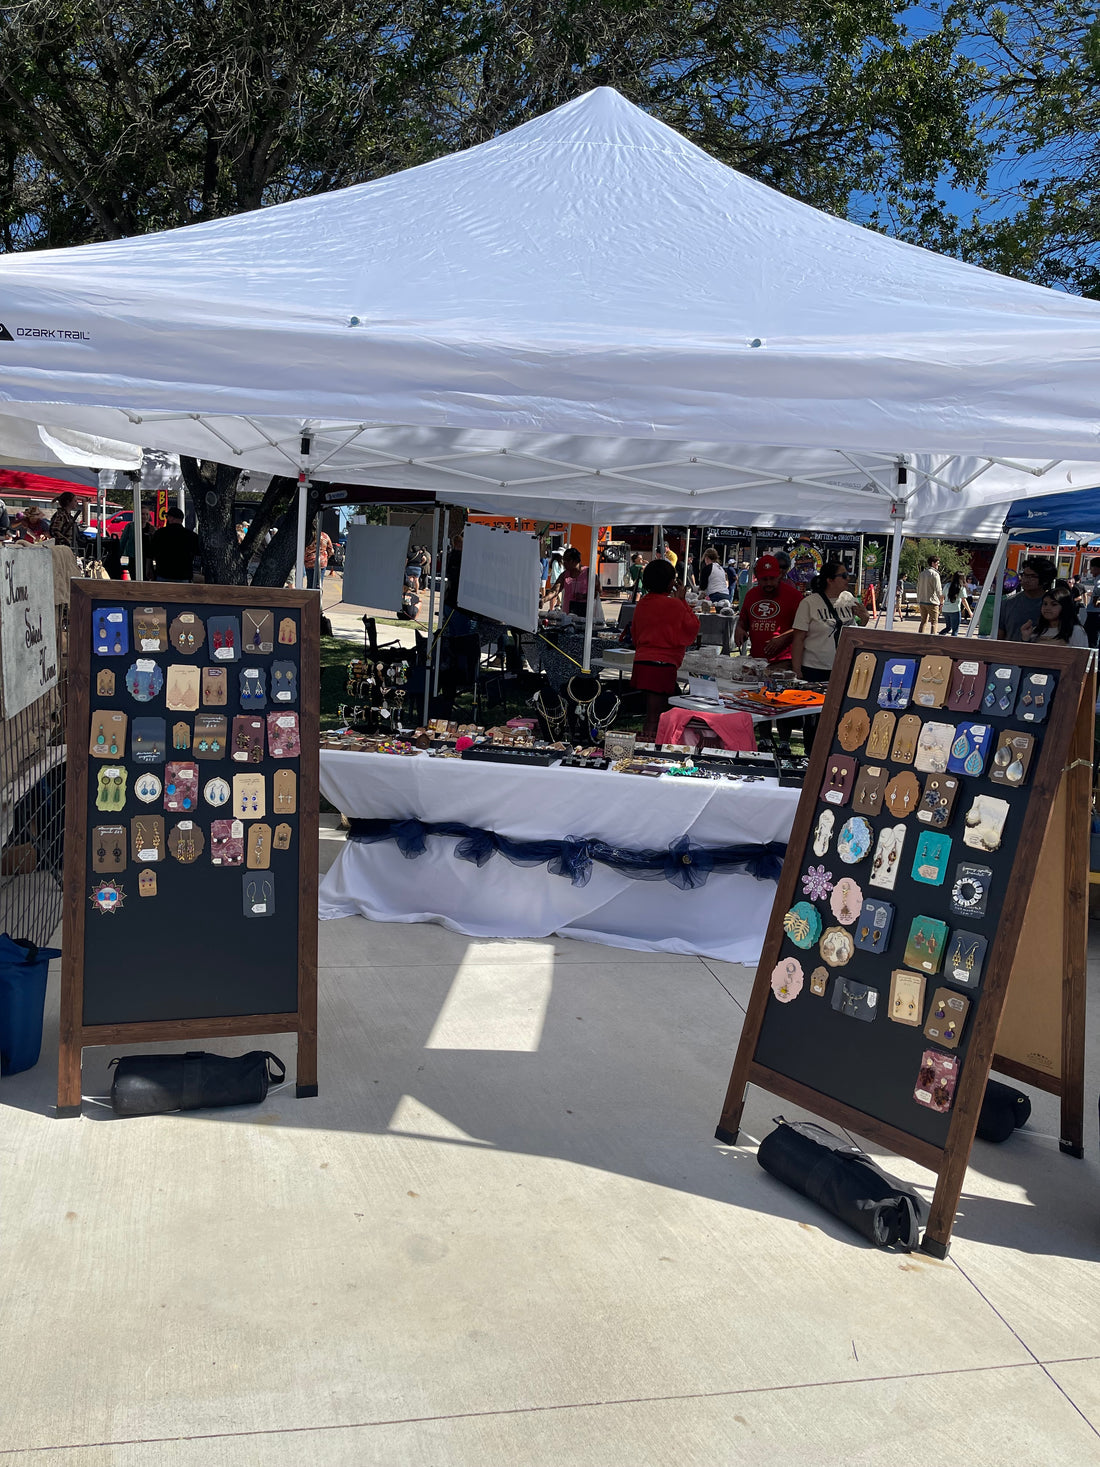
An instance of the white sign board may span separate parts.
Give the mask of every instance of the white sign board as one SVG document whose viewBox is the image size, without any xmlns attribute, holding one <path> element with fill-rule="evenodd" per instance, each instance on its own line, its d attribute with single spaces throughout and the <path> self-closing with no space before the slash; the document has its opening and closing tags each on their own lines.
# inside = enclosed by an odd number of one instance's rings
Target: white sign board
<svg viewBox="0 0 1100 1467">
<path fill-rule="evenodd" d="M 352 524 L 348 527 L 341 599 L 352 605 L 395 613 L 402 609 L 405 569 L 409 550 L 410 531 L 408 527 Z"/>
<path fill-rule="evenodd" d="M 0 675 L 4 718 L 10 718 L 30 705 L 58 683 L 58 663 L 54 600 L 53 552 L 48 546 L 36 547 L 0 546 Z"/>
<path fill-rule="evenodd" d="M 464 610 L 502 622 L 507 626 L 533 632 L 537 629 L 538 606 L 541 583 L 541 560 L 538 538 L 528 533 L 509 531 L 468 522 L 464 530 L 457 604 Z"/>
</svg>

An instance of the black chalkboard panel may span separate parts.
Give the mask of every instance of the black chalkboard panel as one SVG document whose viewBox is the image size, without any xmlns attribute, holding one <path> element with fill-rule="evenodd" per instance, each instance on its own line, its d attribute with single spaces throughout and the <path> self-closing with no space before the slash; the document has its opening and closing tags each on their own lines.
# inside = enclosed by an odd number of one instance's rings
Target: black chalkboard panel
<svg viewBox="0 0 1100 1467">
<path fill-rule="evenodd" d="M 298 1035 L 298 1094 L 316 1094 L 316 943 L 319 614 L 317 593 L 273 588 L 77 581 L 73 584 L 69 654 L 68 770 L 59 1111 L 72 1114 L 79 1108 L 80 1050 L 85 1044 L 295 1031 Z"/>
<path fill-rule="evenodd" d="M 848 876 L 860 886 L 863 896 L 892 903 L 895 910 L 888 947 L 879 954 L 858 949 L 841 970 L 829 969 L 829 987 L 820 998 L 809 991 L 810 972 L 822 962 L 816 946 L 803 951 L 784 935 L 779 958 L 798 958 L 806 973 L 806 984 L 795 1002 L 782 1003 L 772 994 L 767 1005 L 756 1050 L 757 1062 L 936 1146 L 945 1146 L 952 1116 L 916 1104 L 913 1094 L 923 1053 L 938 1046 L 924 1035 L 924 1027 L 896 1023 L 887 1015 L 892 971 L 911 968 L 902 958 L 913 918 L 922 915 L 945 922 L 950 934 L 959 928 L 984 935 L 992 946 L 1016 853 L 1033 845 L 1036 855 L 1045 828 L 1028 819 L 1031 782 L 1016 788 L 989 780 L 988 771 L 975 778 L 959 772 L 959 789 L 948 825 L 936 830 L 952 839 L 947 879 L 939 886 L 916 883 L 909 874 L 919 834 L 928 829 L 911 811 L 902 821 L 886 810 L 868 819 L 877 841 L 881 829 L 901 823 L 907 829 L 899 871 L 892 891 L 868 885 L 871 857 L 851 866 L 838 860 L 836 835 L 847 818 L 857 812 L 850 802 L 837 810 L 834 834 L 824 858 L 815 855 L 810 844 L 802 853 L 795 899 L 808 902 L 800 877 L 811 867 L 825 866 L 836 882 Z M 989 723 L 995 744 L 1003 730 L 1025 731 L 1036 740 L 1028 775 L 1039 769 L 1047 723 L 1025 723 L 1011 714 L 960 713 L 911 705 L 900 712 L 918 715 L 922 723 Z M 965 816 L 979 793 L 1005 800 L 1010 806 L 1001 842 L 995 851 L 976 850 L 964 844 Z M 960 861 L 986 866 L 993 873 L 985 916 L 958 916 L 949 909 L 952 874 Z M 874 1021 L 857 1020 L 831 1008 L 833 984 L 844 979 L 873 987 L 878 995 Z M 974 992 L 953 983 L 942 972 L 925 977 L 924 1020 L 939 987 L 956 989 L 972 1001 L 955 1054 L 963 1070 L 985 985 Z M 862 706 L 872 719 L 879 710 L 874 698 L 889 657 L 880 654 L 867 700 L 844 697 L 830 731 L 829 759 L 846 755 L 836 735 L 850 709 Z M 865 745 L 851 755 L 861 767 L 868 763 L 886 767 L 888 779 L 914 766 L 886 758 L 868 760 Z M 996 657 L 987 644 L 959 642 L 954 650 L 976 661 Z M 814 902 L 825 928 L 838 925 L 826 899 Z M 928 771 L 912 771 L 923 789 Z"/>
<path fill-rule="evenodd" d="M 90 686 L 90 730 L 98 726 L 96 713 L 115 709 L 128 715 L 126 758 L 92 759 L 86 800 L 88 901 L 85 921 L 83 1022 L 87 1025 L 290 1011 L 297 1005 L 299 815 L 273 810 L 272 780 L 278 769 L 298 771 L 299 759 L 272 759 L 266 739 L 267 714 L 282 710 L 299 714 L 301 615 L 266 607 L 258 587 L 252 605 L 293 626 L 294 642 L 280 645 L 276 632 L 267 654 L 243 656 L 239 640 L 249 634 L 240 607 L 202 605 L 151 596 L 149 604 L 165 611 L 167 631 L 181 614 L 194 617 L 204 628 L 202 648 L 183 656 L 170 642 L 164 652 L 135 651 L 134 630 L 140 607 L 121 607 L 129 626 L 128 652 L 102 656 L 95 650 L 94 615 Z M 204 800 L 201 789 L 213 778 L 231 783 L 237 773 L 262 774 L 266 790 L 264 824 L 291 826 L 290 849 L 271 851 L 268 872 L 212 865 L 212 821 L 231 818 L 232 802 L 216 809 Z M 133 817 L 161 815 L 166 834 L 187 819 L 202 833 L 204 851 L 187 865 L 165 851 L 158 862 L 140 864 L 128 849 L 126 870 L 106 878 L 94 873 L 96 827 L 119 823 L 131 834 Z M 169 762 L 190 761 L 196 717 L 207 713 L 225 717 L 228 731 L 222 758 L 196 760 L 199 776 L 195 810 L 169 812 L 163 796 L 148 804 L 136 798 L 135 787 L 144 772 L 164 780 Z M 164 718 L 168 737 L 164 764 L 137 765 L 133 760 L 133 719 Z M 250 713 L 265 722 L 264 759 L 260 762 L 235 762 L 231 746 L 234 717 Z M 168 710 L 170 668 L 192 667 L 201 673 L 198 710 Z M 98 771 L 102 766 L 126 769 L 126 800 L 121 812 L 97 810 Z M 266 875 L 274 879 L 274 915 L 245 918 L 246 887 Z M 158 669 L 163 686 L 155 697 L 137 700 L 127 686 L 129 670 L 143 664 Z M 294 701 L 276 705 L 270 700 L 273 663 L 294 667 Z M 255 708 L 241 698 L 240 672 L 247 667 L 263 673 L 266 706 Z M 225 704 L 202 703 L 201 670 L 211 667 L 224 669 Z M 108 913 L 98 911 L 90 896 L 104 879 L 118 882 L 125 895 L 121 907 Z M 214 648 L 207 627 L 218 618 L 235 621 L 234 649 Z M 141 871 L 156 873 L 157 895 L 140 897 L 137 880 Z M 173 749 L 173 728 L 182 723 L 193 733 L 186 751 Z M 114 693 L 97 692 L 99 672 L 114 673 Z M 214 662 L 219 651 L 234 650 L 237 659 Z M 251 822 L 240 821 L 244 841 Z"/>
</svg>

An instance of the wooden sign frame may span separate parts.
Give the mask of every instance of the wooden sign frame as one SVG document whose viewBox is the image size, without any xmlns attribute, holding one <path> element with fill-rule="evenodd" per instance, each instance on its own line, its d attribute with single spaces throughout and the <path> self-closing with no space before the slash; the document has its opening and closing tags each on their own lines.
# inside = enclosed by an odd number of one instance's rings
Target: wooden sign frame
<svg viewBox="0 0 1100 1467">
<path fill-rule="evenodd" d="M 1095 653 L 1059 646 L 971 640 L 847 629 L 842 634 L 716 1136 L 723 1144 L 736 1144 L 748 1085 L 752 1083 L 922 1165 L 938 1175 L 922 1248 L 940 1259 L 946 1255 L 988 1076 L 992 1068 L 1061 1097 L 1061 1150 L 1078 1157 L 1083 1154 L 1083 1090 L 1090 804 L 1096 678 Z M 944 1142 L 940 1145 L 799 1080 L 793 1057 L 790 1074 L 758 1060 L 761 1036 L 772 1004 L 771 977 L 785 940 L 782 917 L 803 894 L 798 887 L 821 805 L 819 798 L 843 712 L 854 703 L 847 695 L 854 659 L 863 650 L 882 658 L 935 656 L 1055 672 L 1058 680 L 1042 740 L 1021 794 L 1030 831 L 1044 833 L 1030 848 L 1017 843 L 988 950 L 981 989 L 972 996 L 969 1028 Z M 880 960 L 879 992 L 888 991 L 891 968 L 904 965 L 895 933 Z M 914 707 L 905 709 L 928 719 L 982 722 L 981 710 L 969 715 Z M 1039 1012 L 1052 1039 L 1036 1049 L 1034 1017 Z M 993 722 L 996 731 L 1024 726 L 1006 715 Z M 1061 954 L 1061 969 L 1047 982 L 1051 951 Z M 794 1003 L 825 1003 L 803 991 Z M 1045 951 L 1046 963 L 1037 969 L 1029 955 Z M 872 717 L 877 708 L 873 689 L 865 704 Z M 837 812 L 838 823 L 854 812 L 850 806 Z M 961 813 L 956 809 L 951 828 L 961 830 Z M 861 764 L 868 758 L 861 748 L 853 755 Z M 847 867 L 858 880 L 861 867 Z M 1063 895 L 1056 901 L 1051 881 Z"/>
<path fill-rule="evenodd" d="M 57 1115 L 76 1116 L 81 1110 L 81 1059 L 83 1047 L 293 1032 L 297 1035 L 297 1096 L 317 1095 L 317 933 L 319 762 L 319 596 L 313 591 L 182 583 L 73 580 L 70 615 L 63 937 Z M 118 702 L 127 702 L 119 688 L 139 650 L 112 657 L 93 656 L 93 615 L 97 606 L 124 607 L 132 631 L 132 608 L 141 605 L 192 609 L 206 620 L 220 612 L 239 616 L 249 607 L 291 612 L 298 646 L 274 644 L 270 657 L 225 662 L 231 674 L 248 665 L 269 667 L 281 652 L 297 663 L 297 698 L 287 709 L 299 714 L 300 757 L 285 766 L 297 770 L 297 807 L 294 816 L 294 890 L 281 880 L 277 900 L 294 902 L 297 910 L 296 976 L 281 974 L 282 991 L 296 991 L 296 1002 L 277 1011 L 86 1022 L 86 923 L 123 921 L 123 912 L 105 916 L 90 909 L 89 834 L 89 783 L 91 724 L 94 679 L 105 669 L 114 674 Z M 187 942 L 203 930 L 200 912 L 167 906 L 168 897 L 152 897 L 163 920 L 166 941 Z M 219 774 L 229 781 L 248 766 L 224 761 L 200 766 L 204 776 Z M 144 955 L 149 983 L 157 982 L 157 952 Z M 127 822 L 143 808 L 128 800 L 120 818 Z M 233 695 L 224 710 L 231 725 L 240 700 Z M 265 972 L 257 966 L 247 976 L 262 989 Z M 220 881 L 233 882 L 238 874 L 227 870 L 211 872 Z M 147 704 L 150 714 L 165 713 L 165 699 Z M 209 646 L 193 662 L 201 666 L 213 660 Z M 189 947 L 197 971 L 204 961 L 200 951 Z M 210 939 L 218 940 L 214 924 L 207 924 Z M 138 900 L 131 873 L 129 895 Z M 206 821 L 216 810 L 197 811 Z M 263 714 L 277 707 L 269 698 Z M 164 764 L 150 768 L 163 777 Z"/>
</svg>

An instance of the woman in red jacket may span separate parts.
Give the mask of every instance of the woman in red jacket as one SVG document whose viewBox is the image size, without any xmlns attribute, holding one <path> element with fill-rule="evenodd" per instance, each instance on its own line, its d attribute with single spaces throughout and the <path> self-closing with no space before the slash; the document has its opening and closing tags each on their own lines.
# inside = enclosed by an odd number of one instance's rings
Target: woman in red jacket
<svg viewBox="0 0 1100 1467">
<path fill-rule="evenodd" d="M 665 559 L 650 561 L 643 574 L 642 585 L 645 594 L 637 606 L 631 625 L 631 632 L 635 653 L 630 688 L 647 694 L 643 741 L 655 742 L 660 715 L 669 708 L 669 697 L 677 688 L 677 672 L 687 649 L 698 637 L 700 625 L 698 618 L 684 603 L 685 587 L 677 582 L 674 566 Z"/>
</svg>

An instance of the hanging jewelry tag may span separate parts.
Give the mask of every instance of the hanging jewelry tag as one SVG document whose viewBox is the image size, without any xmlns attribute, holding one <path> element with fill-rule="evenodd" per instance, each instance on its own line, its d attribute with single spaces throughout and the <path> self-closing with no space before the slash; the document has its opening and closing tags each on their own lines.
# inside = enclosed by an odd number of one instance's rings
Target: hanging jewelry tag
<svg viewBox="0 0 1100 1467">
<path fill-rule="evenodd" d="M 96 685 L 97 697 L 113 697 L 115 689 L 115 675 L 112 670 L 104 668 L 97 674 Z"/>
<path fill-rule="evenodd" d="M 274 912 L 275 891 L 273 874 L 269 871 L 258 872 L 246 871 L 242 875 L 242 895 L 243 915 L 247 918 L 254 918 L 272 916 Z"/>
<path fill-rule="evenodd" d="M 139 897 L 153 897 L 157 895 L 157 879 L 156 874 L 152 869 L 144 868 L 139 872 L 138 881 L 138 891 Z"/>
<path fill-rule="evenodd" d="M 262 821 L 249 825 L 247 841 L 247 865 L 249 869 L 267 869 L 270 865 L 272 838 L 271 827 Z"/>
<path fill-rule="evenodd" d="M 275 828 L 273 842 L 273 849 L 281 851 L 285 851 L 291 849 L 292 829 L 288 823 L 280 823 Z"/>
</svg>

